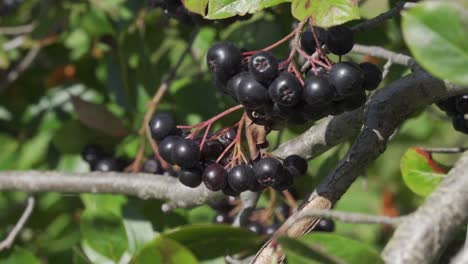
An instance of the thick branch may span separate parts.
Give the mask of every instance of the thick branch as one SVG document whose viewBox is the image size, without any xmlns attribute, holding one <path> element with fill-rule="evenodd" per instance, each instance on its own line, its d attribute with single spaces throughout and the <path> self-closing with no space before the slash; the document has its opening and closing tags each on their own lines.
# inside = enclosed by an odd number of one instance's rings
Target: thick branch
<svg viewBox="0 0 468 264">
<path fill-rule="evenodd" d="M 451 260 L 450 264 L 464 264 L 468 263 L 468 248 L 466 245 L 465 247 L 461 249 L 459 253 Z"/>
<path fill-rule="evenodd" d="M 449 173 L 447 177 L 443 179 L 439 187 L 430 195 L 422 206 L 410 217 L 404 220 L 401 225 L 397 228 L 392 238 L 384 249 L 382 255 L 386 263 L 433 263 L 440 255 L 445 246 L 449 243 L 456 233 L 463 226 L 468 222 L 468 197 L 465 192 L 468 188 L 468 179 L 467 175 L 468 163 L 468 152 L 465 152 L 455 166 Z"/>
<path fill-rule="evenodd" d="M 52 192 L 83 193 L 102 193 L 121 194 L 135 196 L 142 199 L 166 199 L 171 201 L 179 207 L 190 207 L 204 203 L 209 199 L 214 199 L 223 195 L 219 192 L 215 193 L 209 190 L 203 185 L 196 188 L 190 188 L 183 185 L 175 178 L 157 175 L 136 173 L 121 173 L 113 172 L 101 173 L 97 172 L 89 173 L 74 173 L 52 172 L 33 171 L 11 172 L 0 172 L 0 191 Z"/>
</svg>

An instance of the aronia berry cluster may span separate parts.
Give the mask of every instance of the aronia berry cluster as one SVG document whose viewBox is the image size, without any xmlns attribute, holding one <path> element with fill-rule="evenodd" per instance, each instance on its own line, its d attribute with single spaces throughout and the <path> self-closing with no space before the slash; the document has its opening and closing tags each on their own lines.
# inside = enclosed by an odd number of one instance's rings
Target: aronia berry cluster
<svg viewBox="0 0 468 264">
<path fill-rule="evenodd" d="M 437 106 L 447 114 L 448 116 L 452 117 L 452 121 L 454 129 L 458 131 L 463 133 L 468 134 L 468 119 L 466 116 L 468 113 L 468 94 L 464 94 L 462 95 L 454 96 L 447 99 L 441 101 L 437 103 Z"/>
</svg>

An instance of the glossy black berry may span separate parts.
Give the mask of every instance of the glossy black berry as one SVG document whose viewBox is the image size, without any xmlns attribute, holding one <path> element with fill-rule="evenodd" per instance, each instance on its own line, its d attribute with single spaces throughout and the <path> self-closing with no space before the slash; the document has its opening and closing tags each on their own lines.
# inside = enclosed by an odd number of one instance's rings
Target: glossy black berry
<svg viewBox="0 0 468 264">
<path fill-rule="evenodd" d="M 174 147 L 172 154 L 172 158 L 175 164 L 183 168 L 191 168 L 195 166 L 198 161 L 199 163 L 200 157 L 200 150 L 198 144 L 196 144 L 194 140 L 190 139 L 183 138 L 178 140 Z"/>
<path fill-rule="evenodd" d="M 166 137 L 174 133 L 176 129 L 176 125 L 174 120 L 171 115 L 170 115 L 166 113 L 157 113 L 151 118 L 149 122 L 149 126 L 152 138 L 157 141 L 161 141 L 162 140 Z"/>
<path fill-rule="evenodd" d="M 159 174 L 163 172 L 163 169 L 161 163 L 154 157 L 150 157 L 143 163 L 142 170 L 143 172 L 148 173 L 155 174 Z"/>
<path fill-rule="evenodd" d="M 202 170 L 198 167 L 193 167 L 195 168 L 187 169 L 183 169 L 179 171 L 178 176 L 179 181 L 186 186 L 194 188 L 200 185 L 202 181 Z"/>
<path fill-rule="evenodd" d="M 239 102 L 248 108 L 257 109 L 263 107 L 268 100 L 268 90 L 261 84 L 251 75 L 243 79 L 239 84 L 237 97 Z"/>
<path fill-rule="evenodd" d="M 270 236 L 274 234 L 278 228 L 278 225 L 274 224 L 272 225 L 268 225 L 270 226 L 265 227 L 264 232 L 266 235 Z"/>
<path fill-rule="evenodd" d="M 468 113 L 468 94 L 464 94 L 466 95 L 461 95 L 456 97 L 455 104 L 456 104 L 456 108 L 459 113 L 466 114 Z"/>
<path fill-rule="evenodd" d="M 335 225 L 333 220 L 329 219 L 320 219 L 316 226 L 314 227 L 314 231 L 329 232 L 333 232 L 335 229 Z"/>
<path fill-rule="evenodd" d="M 214 223 L 219 224 L 228 224 L 232 223 L 232 217 L 230 217 L 228 213 L 224 212 L 220 212 L 216 214 L 213 220 Z"/>
<path fill-rule="evenodd" d="M 329 73 L 329 81 L 332 86 L 335 87 L 337 93 L 342 96 L 345 96 L 357 93 L 363 91 L 363 87 L 364 75 L 362 71 L 358 65 L 354 63 L 350 62 L 340 62 L 333 66 Z"/>
<path fill-rule="evenodd" d="M 452 121 L 454 129 L 458 131 L 463 133 L 468 134 L 468 120 L 465 119 L 463 114 L 458 114 L 453 117 L 453 121 Z"/>
<path fill-rule="evenodd" d="M 218 139 L 223 145 L 224 147 L 228 147 L 234 140 L 236 137 L 237 133 L 237 129 L 233 128 L 231 128 L 225 133 L 221 135 Z"/>
<path fill-rule="evenodd" d="M 227 42 L 221 42 L 215 44 L 208 50 L 207 59 L 207 63 L 209 68 L 218 80 L 224 83 L 228 81 L 230 78 L 241 70 L 242 62 L 242 55 L 240 49 L 231 43 Z"/>
<path fill-rule="evenodd" d="M 249 71 L 255 78 L 259 82 L 267 84 L 278 75 L 278 64 L 277 60 L 273 54 L 267 51 L 261 51 L 254 54 L 250 57 L 249 64 Z"/>
<path fill-rule="evenodd" d="M 201 159 L 206 161 L 210 160 L 211 161 L 215 161 L 221 155 L 224 150 L 224 146 L 223 145 L 220 141 L 216 140 L 210 140 L 205 142 L 203 148 L 201 152 Z"/>
<path fill-rule="evenodd" d="M 234 207 L 234 206 L 228 198 L 224 197 L 224 198 L 216 200 L 213 201 L 213 200 L 208 201 L 208 204 L 212 209 L 223 212 L 227 212 L 233 209 Z"/>
<path fill-rule="evenodd" d="M 285 176 L 285 172 L 283 167 L 280 161 L 274 158 L 270 157 L 265 158 L 261 159 L 255 163 L 253 169 L 258 182 L 265 186 L 272 186 L 278 182 L 280 182 Z"/>
<path fill-rule="evenodd" d="M 230 78 L 226 86 L 225 85 L 226 88 L 222 91 L 226 94 L 229 95 L 236 101 L 238 101 L 238 92 L 240 82 L 249 76 L 251 75 L 247 72 L 241 72 L 231 77 L 233 78 Z"/>
<path fill-rule="evenodd" d="M 107 172 L 114 171 L 118 171 L 118 166 L 116 162 L 113 158 L 102 158 L 96 163 L 93 169 L 94 171 Z"/>
<path fill-rule="evenodd" d="M 236 197 L 240 195 L 240 193 L 235 191 L 236 190 L 233 190 L 229 184 L 225 184 L 227 185 L 222 189 L 223 194 L 229 197 Z"/>
<path fill-rule="evenodd" d="M 450 117 L 451 116 L 455 115 L 458 111 L 456 105 L 456 97 L 449 97 L 449 98 L 439 101 L 436 105 L 443 111 L 447 113 Z"/>
<path fill-rule="evenodd" d="M 378 66 L 372 63 L 366 62 L 364 62 L 360 64 L 359 65 L 364 75 L 364 77 L 363 88 L 369 91 L 375 90 L 378 86 L 382 80 L 382 72 Z"/>
<path fill-rule="evenodd" d="M 303 93 L 303 99 L 310 105 L 321 105 L 330 103 L 333 98 L 335 94 L 335 89 L 329 84 L 328 78 L 324 77 L 317 76 L 313 76 L 306 79 L 304 86 Z"/>
<path fill-rule="evenodd" d="M 283 164 L 284 168 L 288 170 L 292 176 L 296 177 L 299 176 L 305 175 L 307 171 L 308 167 L 308 165 L 307 160 L 298 155 L 293 154 L 293 155 L 288 156 L 284 159 Z"/>
<path fill-rule="evenodd" d="M 204 171 L 202 177 L 204 183 L 209 190 L 215 191 L 219 191 L 223 189 L 227 184 L 227 173 L 223 166 L 217 163 L 214 163 L 207 166 Z"/>
<path fill-rule="evenodd" d="M 83 150 L 81 154 L 83 159 L 84 160 L 90 164 L 92 166 L 94 166 L 102 157 L 102 156 L 104 153 L 101 147 L 100 147 L 96 145 L 87 145 Z"/>
<path fill-rule="evenodd" d="M 253 221 L 246 225 L 246 227 L 247 229 L 259 235 L 263 233 L 263 227 L 260 223 Z"/>
<path fill-rule="evenodd" d="M 352 111 L 357 109 L 364 105 L 367 99 L 366 95 L 367 94 L 363 91 L 352 95 L 345 97 L 344 102 L 344 107 L 345 111 Z"/>
<path fill-rule="evenodd" d="M 271 100 L 279 105 L 286 106 L 293 106 L 297 104 L 300 100 L 302 95 L 302 91 L 301 84 L 297 78 L 292 73 L 284 72 L 279 75 L 270 86 L 268 90 L 269 94 Z"/>
<path fill-rule="evenodd" d="M 158 146 L 159 146 L 159 153 L 162 159 L 171 164 L 175 164 L 174 161 L 173 156 L 173 152 L 175 148 L 176 143 L 182 139 L 181 137 L 175 136 L 168 136 L 161 141 Z"/>
<path fill-rule="evenodd" d="M 293 185 L 294 181 L 294 178 L 291 173 L 287 170 L 283 170 L 282 177 L 279 177 L 277 181 L 274 183 L 272 187 L 278 191 L 283 191 L 289 188 Z"/>
<path fill-rule="evenodd" d="M 353 31 L 349 27 L 342 25 L 338 25 L 340 26 L 335 26 L 328 29 L 327 32 L 326 45 L 329 51 L 334 54 L 339 55 L 344 55 L 348 53 L 353 48 L 354 44 L 354 38 Z"/>
<path fill-rule="evenodd" d="M 228 178 L 227 178 L 229 186 L 235 191 L 239 193 L 243 192 L 249 189 L 254 187 L 256 180 L 253 170 L 250 166 L 246 165 L 237 165 L 232 168 L 228 174 Z"/>
<path fill-rule="evenodd" d="M 310 55 L 314 53 L 316 49 L 317 46 L 312 32 L 310 31 L 306 31 L 302 33 L 300 41 L 301 48 L 308 54 Z"/>
</svg>

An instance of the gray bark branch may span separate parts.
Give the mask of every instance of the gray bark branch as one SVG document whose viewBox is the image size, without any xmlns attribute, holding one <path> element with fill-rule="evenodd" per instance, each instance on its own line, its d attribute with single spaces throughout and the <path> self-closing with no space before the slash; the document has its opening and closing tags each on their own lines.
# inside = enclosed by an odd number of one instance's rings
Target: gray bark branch
<svg viewBox="0 0 468 264">
<path fill-rule="evenodd" d="M 6 238 L 2 241 L 0 243 L 0 252 L 11 247 L 16 239 L 16 238 L 21 231 L 31 215 L 33 211 L 35 203 L 35 199 L 32 195 L 28 196 L 26 206 L 21 216 L 13 228 L 8 234 Z"/>
</svg>

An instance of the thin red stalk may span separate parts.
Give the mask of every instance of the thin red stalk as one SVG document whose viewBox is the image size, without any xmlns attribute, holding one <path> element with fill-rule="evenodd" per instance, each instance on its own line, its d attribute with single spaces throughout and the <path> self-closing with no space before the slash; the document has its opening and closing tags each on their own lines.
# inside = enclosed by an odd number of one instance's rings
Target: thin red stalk
<svg viewBox="0 0 468 264">
<path fill-rule="evenodd" d="M 294 30 L 291 32 L 286 36 L 280 40 L 261 50 L 263 51 L 267 51 L 275 48 L 288 40 L 294 36 L 295 32 L 295 30 Z M 242 53 L 243 56 L 247 56 L 255 54 L 258 50 L 256 51 L 249 51 Z"/>
<path fill-rule="evenodd" d="M 332 64 L 330 60 L 326 55 L 322 48 L 322 46 L 319 41 L 318 38 L 317 34 L 314 27 L 313 28 L 313 23 L 312 19 L 309 19 L 309 23 L 314 39 L 316 43 L 317 51 L 319 53 L 320 57 L 324 58 L 328 65 L 329 66 L 333 65 Z"/>
<path fill-rule="evenodd" d="M 200 147 L 200 151 L 202 150 L 208 134 L 212 124 L 211 122 L 207 127 L 201 142 Z"/>
</svg>

